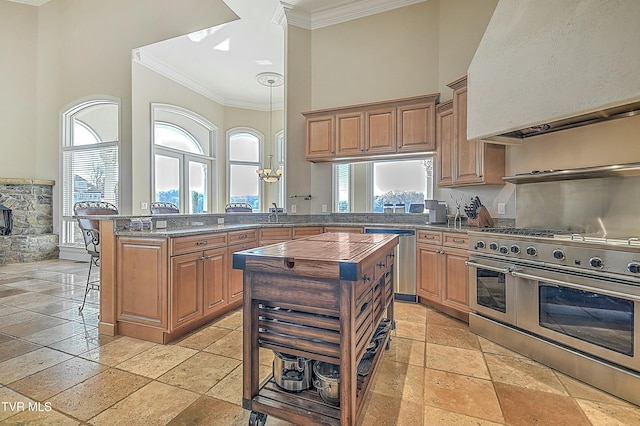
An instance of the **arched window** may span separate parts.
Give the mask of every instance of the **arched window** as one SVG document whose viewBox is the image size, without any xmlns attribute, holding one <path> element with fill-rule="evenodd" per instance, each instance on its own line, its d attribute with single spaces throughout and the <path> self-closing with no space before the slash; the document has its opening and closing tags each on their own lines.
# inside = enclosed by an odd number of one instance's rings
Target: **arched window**
<svg viewBox="0 0 640 426">
<path fill-rule="evenodd" d="M 154 187 L 154 200 L 172 202 L 178 205 L 182 213 L 200 213 L 211 211 L 211 205 L 215 203 L 211 180 L 214 175 L 215 160 L 214 151 L 214 144 L 216 136 L 215 126 L 205 119 L 190 111 L 176 106 L 157 104 L 153 104 L 153 135 L 154 157 L 153 177 Z"/>
<path fill-rule="evenodd" d="M 82 243 L 76 220 L 73 216 L 73 205 L 79 201 L 107 201 L 118 206 L 119 172 L 119 99 L 105 97 L 85 100 L 73 104 L 62 112 L 62 139 L 61 143 L 62 159 L 61 180 L 62 201 L 61 246 L 74 246 Z"/>
<path fill-rule="evenodd" d="M 229 202 L 233 203 L 240 202 L 251 204 L 253 212 L 260 212 L 262 203 L 261 200 L 262 196 L 261 187 L 256 172 L 260 167 L 260 160 L 262 157 L 262 144 L 263 136 L 258 132 L 252 129 L 244 128 L 231 129 L 227 134 L 227 139 L 228 143 L 227 150 L 228 177 L 227 182 L 227 189 L 229 196 Z"/>
</svg>

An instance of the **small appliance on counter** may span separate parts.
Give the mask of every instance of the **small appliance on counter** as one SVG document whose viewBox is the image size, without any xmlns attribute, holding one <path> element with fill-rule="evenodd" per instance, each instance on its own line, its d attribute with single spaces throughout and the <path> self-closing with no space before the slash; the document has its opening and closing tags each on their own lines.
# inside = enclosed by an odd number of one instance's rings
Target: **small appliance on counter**
<svg viewBox="0 0 640 426">
<path fill-rule="evenodd" d="M 439 224 L 447 222 L 446 209 L 446 203 L 436 200 L 425 200 L 425 207 L 429 212 L 429 224 Z"/>
</svg>

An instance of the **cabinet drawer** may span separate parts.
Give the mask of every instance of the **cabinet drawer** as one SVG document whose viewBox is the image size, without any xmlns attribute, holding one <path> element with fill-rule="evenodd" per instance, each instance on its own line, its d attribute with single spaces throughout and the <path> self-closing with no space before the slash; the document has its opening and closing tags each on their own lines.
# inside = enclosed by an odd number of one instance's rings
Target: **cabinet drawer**
<svg viewBox="0 0 640 426">
<path fill-rule="evenodd" d="M 441 245 L 442 243 L 442 232 L 436 231 L 418 230 L 416 239 L 418 243 L 425 243 Z"/>
<path fill-rule="evenodd" d="M 251 242 L 257 240 L 257 229 L 249 229 L 247 230 L 237 231 L 233 231 L 228 233 L 228 244 L 231 245 L 238 243 Z"/>
<path fill-rule="evenodd" d="M 288 227 L 287 228 L 283 227 L 277 228 L 261 228 L 259 231 L 259 240 L 287 240 L 292 238 L 292 229 Z"/>
<path fill-rule="evenodd" d="M 227 245 L 227 233 L 216 233 L 212 234 L 206 234 L 194 236 L 171 238 L 171 256 L 212 248 L 223 247 Z"/>
<path fill-rule="evenodd" d="M 324 227 L 324 231 L 325 233 L 334 232 L 357 233 L 363 233 L 364 231 L 362 227 L 339 227 L 335 226 L 337 227 Z"/>
<path fill-rule="evenodd" d="M 443 245 L 450 247 L 468 248 L 468 237 L 466 234 L 456 233 L 449 233 L 445 232 L 443 235 Z"/>
<path fill-rule="evenodd" d="M 313 235 L 315 235 L 323 233 L 323 227 L 295 227 L 297 228 L 293 228 L 293 239 L 297 239 L 302 238 Z"/>
</svg>

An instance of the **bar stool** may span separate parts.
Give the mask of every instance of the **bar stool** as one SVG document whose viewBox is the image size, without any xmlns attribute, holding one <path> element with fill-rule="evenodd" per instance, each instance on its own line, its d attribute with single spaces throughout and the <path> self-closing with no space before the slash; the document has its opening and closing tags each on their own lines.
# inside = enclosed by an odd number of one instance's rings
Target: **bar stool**
<svg viewBox="0 0 640 426">
<path fill-rule="evenodd" d="M 82 201 L 74 204 L 74 214 L 77 218 L 79 226 L 82 232 L 86 250 L 90 257 L 90 263 L 84 296 L 82 304 L 78 309 L 81 313 L 86 303 L 86 298 L 90 290 L 99 290 L 100 286 L 100 280 L 91 280 L 91 272 L 93 266 L 99 267 L 100 255 L 100 245 L 99 220 L 86 218 L 86 216 L 97 215 L 114 215 L 118 214 L 118 210 L 116 206 L 108 202 Z"/>
<path fill-rule="evenodd" d="M 151 202 L 150 206 L 150 210 L 152 215 L 159 214 L 169 214 L 180 213 L 179 208 L 176 204 L 169 202 Z"/>
</svg>

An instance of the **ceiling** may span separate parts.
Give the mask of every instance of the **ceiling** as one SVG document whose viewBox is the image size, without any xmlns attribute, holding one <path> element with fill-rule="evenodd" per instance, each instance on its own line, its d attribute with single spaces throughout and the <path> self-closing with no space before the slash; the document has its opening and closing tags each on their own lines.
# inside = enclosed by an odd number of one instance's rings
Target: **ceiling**
<svg viewBox="0 0 640 426">
<path fill-rule="evenodd" d="M 284 75 L 284 25 L 293 25 L 312 30 L 421 2 L 426 0 L 261 0 L 257 1 L 237 0 L 222 0 L 239 16 L 238 20 L 189 35 L 185 35 L 139 48 L 134 51 L 134 60 L 226 106 L 263 110 L 269 110 L 269 88 L 258 83 L 256 76 L 263 72 L 275 72 Z M 283 108 L 284 86 L 273 87 L 273 104 L 275 109 Z M 49 0 L 10 0 L 37 6 L 44 4 Z"/>
<path fill-rule="evenodd" d="M 243 0 L 223 0 L 239 16 L 238 20 L 191 35 L 200 41 L 194 41 L 187 35 L 139 48 L 134 57 L 143 64 L 226 106 L 263 110 L 269 110 L 269 88 L 258 83 L 256 77 L 259 73 L 266 72 L 284 73 L 284 22 L 308 29 L 315 29 L 424 1 L 420 0 L 290 0 L 286 1 L 272 0 L 249 1 Z M 275 109 L 283 108 L 284 86 L 273 88 L 273 104 Z"/>
</svg>

